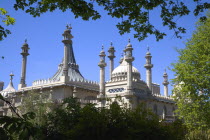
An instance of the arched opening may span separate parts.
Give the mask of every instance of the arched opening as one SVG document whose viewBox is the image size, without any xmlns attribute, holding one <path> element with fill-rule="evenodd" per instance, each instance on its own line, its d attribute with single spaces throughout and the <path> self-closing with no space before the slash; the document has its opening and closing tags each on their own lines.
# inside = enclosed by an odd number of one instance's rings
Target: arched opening
<svg viewBox="0 0 210 140">
<path fill-rule="evenodd" d="M 165 119 L 167 114 L 167 109 L 165 105 L 163 108 L 163 119 Z"/>
<path fill-rule="evenodd" d="M 157 109 L 157 105 L 155 103 L 153 107 L 153 111 L 157 116 L 158 114 Z"/>
<path fill-rule="evenodd" d="M 176 108 L 172 107 L 172 115 L 175 116 L 175 109 Z"/>
</svg>

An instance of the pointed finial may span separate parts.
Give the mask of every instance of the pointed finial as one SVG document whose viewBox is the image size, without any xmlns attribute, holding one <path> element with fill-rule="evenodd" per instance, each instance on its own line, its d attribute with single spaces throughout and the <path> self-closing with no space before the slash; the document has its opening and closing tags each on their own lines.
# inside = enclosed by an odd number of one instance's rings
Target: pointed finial
<svg viewBox="0 0 210 140">
<path fill-rule="evenodd" d="M 112 40 L 110 44 L 112 46 L 113 45 Z"/>
<path fill-rule="evenodd" d="M 147 45 L 147 50 L 149 53 L 150 47 L 149 49 L 149 45 Z"/>
<path fill-rule="evenodd" d="M 66 28 L 69 29 L 69 25 L 67 23 Z"/>
<path fill-rule="evenodd" d="M 10 76 L 10 80 L 12 80 L 14 75 L 11 71 Z"/>
<path fill-rule="evenodd" d="M 121 54 L 122 58 L 124 56 L 124 52 L 122 52 Z"/>
<path fill-rule="evenodd" d="M 130 42 L 131 42 L 129 37 L 128 42 L 127 48 L 128 46 L 128 48 L 132 48 L 132 46 Z"/>
<path fill-rule="evenodd" d="M 72 29 L 71 24 L 67 24 L 66 27 L 68 29 Z"/>
<path fill-rule="evenodd" d="M 25 43 L 27 43 L 27 39 L 25 39 Z"/>
<path fill-rule="evenodd" d="M 102 43 L 102 50 L 104 50 L 104 45 Z"/>
</svg>

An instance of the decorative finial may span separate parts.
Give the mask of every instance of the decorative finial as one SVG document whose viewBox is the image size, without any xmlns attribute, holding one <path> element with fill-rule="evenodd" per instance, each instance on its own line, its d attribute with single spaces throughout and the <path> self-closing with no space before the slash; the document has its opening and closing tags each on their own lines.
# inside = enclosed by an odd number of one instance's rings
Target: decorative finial
<svg viewBox="0 0 210 140">
<path fill-rule="evenodd" d="M 66 27 L 68 29 L 72 29 L 71 24 L 67 24 Z"/>
<path fill-rule="evenodd" d="M 25 43 L 27 43 L 27 39 L 25 39 Z"/>
<path fill-rule="evenodd" d="M 166 69 L 164 69 L 165 74 L 166 73 Z"/>
<path fill-rule="evenodd" d="M 104 45 L 102 43 L 102 50 L 104 50 Z"/>
<path fill-rule="evenodd" d="M 149 53 L 150 47 L 149 49 L 149 45 L 147 45 L 147 50 Z"/>
<path fill-rule="evenodd" d="M 113 45 L 112 40 L 110 44 L 112 46 Z"/>
<path fill-rule="evenodd" d="M 122 52 L 121 55 L 122 58 L 124 56 L 124 52 Z"/>
<path fill-rule="evenodd" d="M 130 43 L 130 37 L 128 40 L 128 43 Z"/>
<path fill-rule="evenodd" d="M 12 80 L 14 75 L 11 71 L 10 76 L 10 80 Z"/>
</svg>

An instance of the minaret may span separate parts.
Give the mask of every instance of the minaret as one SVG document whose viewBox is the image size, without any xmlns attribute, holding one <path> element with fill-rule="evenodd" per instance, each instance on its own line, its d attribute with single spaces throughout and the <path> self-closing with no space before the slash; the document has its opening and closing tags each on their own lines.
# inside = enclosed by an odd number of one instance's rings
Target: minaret
<svg viewBox="0 0 210 140">
<path fill-rule="evenodd" d="M 99 57 L 100 55 L 100 61 L 98 65 L 100 68 L 100 95 L 105 95 L 105 69 L 106 65 L 105 60 L 105 55 L 106 57 L 104 50 L 103 49 L 103 45 L 102 47 L 102 52 L 101 50 Z"/>
<path fill-rule="evenodd" d="M 149 46 L 148 48 L 148 52 L 147 52 L 145 57 L 146 59 L 146 64 L 144 66 L 146 69 L 146 79 L 147 85 L 152 92 L 152 70 L 153 64 L 151 64 L 151 59 L 152 57 L 150 52 L 149 51 Z"/>
<path fill-rule="evenodd" d="M 168 80 L 168 76 L 166 72 L 166 69 L 163 75 L 164 81 L 163 80 L 164 90 L 164 96 L 168 97 L 168 84 L 169 84 Z"/>
<path fill-rule="evenodd" d="M 132 72 L 132 62 L 134 61 L 134 57 L 132 55 L 132 51 L 133 49 L 131 43 L 130 45 L 130 40 L 129 38 L 129 42 L 127 46 L 124 51 L 125 51 L 125 61 L 128 63 L 127 68 L 127 89 L 128 93 L 132 92 L 132 77 L 133 79 Z"/>
<path fill-rule="evenodd" d="M 115 50 L 113 46 L 112 47 L 112 43 L 111 41 L 111 45 L 108 51 L 109 52 L 109 56 L 108 57 L 110 60 L 110 81 L 111 79 L 111 75 L 114 68 L 114 61 L 115 55 L 114 54 Z"/>
<path fill-rule="evenodd" d="M 71 40 L 73 37 L 71 33 L 71 31 L 72 27 L 68 25 L 65 27 L 67 27 L 63 34 L 61 35 L 63 35 L 63 39 L 62 41 L 64 44 L 64 56 L 63 67 L 63 71 L 61 79 L 64 83 L 65 82 L 69 81 L 68 71 L 68 67 L 69 59 L 68 60 L 69 54 L 69 49 L 72 45 L 72 40 Z"/>
<path fill-rule="evenodd" d="M 26 81 L 25 83 L 26 77 L 26 71 L 27 57 L 29 55 L 28 50 L 31 48 L 28 47 L 27 40 L 25 40 L 25 42 L 21 48 L 22 50 L 21 54 L 22 56 L 22 67 L 21 78 L 19 86 L 18 84 L 18 89 L 20 89 L 24 87 L 26 87 Z"/>
</svg>

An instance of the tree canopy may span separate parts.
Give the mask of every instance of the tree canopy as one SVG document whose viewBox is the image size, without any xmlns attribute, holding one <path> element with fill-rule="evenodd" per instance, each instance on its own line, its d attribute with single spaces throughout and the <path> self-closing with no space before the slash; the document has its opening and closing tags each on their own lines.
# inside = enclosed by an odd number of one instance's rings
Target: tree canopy
<svg viewBox="0 0 210 140">
<path fill-rule="evenodd" d="M 2 24 L 3 22 L 5 26 L 13 25 L 15 23 L 15 19 L 9 16 L 7 11 L 3 8 L 0 8 L 0 17 Z M 6 29 L 3 25 L 0 25 L 0 41 L 4 39 L 2 38 L 6 38 L 8 34 L 11 34 L 10 30 Z M 2 58 L 3 60 L 3 57 Z"/>
<path fill-rule="evenodd" d="M 75 18 L 81 18 L 84 20 L 91 20 L 89 19 L 95 20 L 100 19 L 102 15 L 98 12 L 96 7 L 102 7 L 106 13 L 113 18 L 122 19 L 116 25 L 121 35 L 129 32 L 134 31 L 134 37 L 138 39 L 139 41 L 143 40 L 149 36 L 147 35 L 155 35 L 157 41 L 164 38 L 166 35 L 165 31 L 157 28 L 151 21 L 149 17 L 151 16 L 151 11 L 157 9 L 159 12 L 155 13 L 157 14 L 159 13 L 159 16 L 162 20 L 162 25 L 168 27 L 169 30 L 173 30 L 177 38 L 181 38 L 181 34 L 186 32 L 184 27 L 177 25 L 176 20 L 178 18 L 189 14 L 190 12 L 189 8 L 190 4 L 188 1 L 184 3 L 182 0 L 61 0 L 16 0 L 14 6 L 15 10 L 21 9 L 35 17 L 39 16 L 44 13 L 49 11 L 52 12 L 56 10 L 60 10 L 63 12 L 67 11 L 71 11 L 75 16 Z M 194 15 L 197 16 L 204 12 L 206 9 L 210 8 L 210 3 L 203 0 L 191 0 L 192 3 L 196 3 L 196 7 L 193 11 Z M 203 15 L 200 19 L 203 21 L 207 18 Z"/>
<path fill-rule="evenodd" d="M 180 118 L 184 119 L 187 126 L 191 129 L 206 129 L 204 128 L 210 129 L 210 85 L 210 28 L 210 13 L 208 13 L 206 22 L 198 22 L 196 30 L 186 44 L 186 48 L 179 50 L 180 55 L 177 63 L 174 64 L 174 68 L 173 70 L 177 76 L 174 80 L 175 84 L 174 95 L 177 102 L 178 108 L 177 112 L 178 112 Z"/>
<path fill-rule="evenodd" d="M 157 139 L 161 139 L 165 140 L 169 139 L 174 140 L 182 139 L 185 134 L 185 128 L 179 120 L 169 125 L 159 121 L 158 117 L 149 110 L 142 105 L 133 110 L 125 107 L 120 106 L 115 102 L 110 105 L 109 108 L 98 108 L 93 104 L 87 104 L 82 107 L 80 103 L 74 98 L 65 98 L 64 101 L 51 111 L 46 114 L 45 119 L 43 119 L 43 123 L 34 123 L 33 119 L 36 119 L 38 112 L 29 112 L 18 117 L 0 116 L 0 132 L 1 138 L 10 139 L 8 140 L 18 139 L 25 140 L 32 139 L 55 140 L 59 139 L 64 140 L 77 140 L 94 139 L 98 140 L 109 139 L 121 140 L 126 139 L 126 140 L 131 139 L 133 140 L 138 139 L 146 139 L 150 140 Z M 2 98 L 4 100 L 0 94 L 0 99 Z"/>
</svg>

